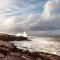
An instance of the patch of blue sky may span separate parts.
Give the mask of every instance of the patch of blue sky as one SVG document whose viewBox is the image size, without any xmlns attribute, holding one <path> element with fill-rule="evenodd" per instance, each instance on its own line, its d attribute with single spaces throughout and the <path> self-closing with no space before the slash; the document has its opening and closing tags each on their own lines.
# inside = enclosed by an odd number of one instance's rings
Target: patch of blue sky
<svg viewBox="0 0 60 60">
<path fill-rule="evenodd" d="M 12 15 L 26 15 L 26 14 L 31 14 L 31 13 L 38 13 L 38 14 L 41 14 L 43 10 L 43 5 L 47 0 L 22 0 L 20 1 L 19 0 L 17 1 L 17 0 L 15 0 L 15 2 L 12 2 L 13 4 L 7 8 L 5 9 L 5 8 L 3 14 L 5 14 L 7 16 L 8 15 L 8 16 L 12 16 Z M 22 2 L 21 1 L 22 1 Z"/>
<path fill-rule="evenodd" d="M 52 13 L 54 13 L 56 16 L 56 14 L 59 15 L 60 13 L 60 8 L 57 8 L 53 10 Z"/>
<path fill-rule="evenodd" d="M 36 7 L 36 8 L 31 10 L 35 13 L 41 14 L 43 12 L 43 8 L 41 7 Z"/>
<path fill-rule="evenodd" d="M 60 8 L 56 9 L 55 13 L 58 14 L 60 14 Z"/>
</svg>

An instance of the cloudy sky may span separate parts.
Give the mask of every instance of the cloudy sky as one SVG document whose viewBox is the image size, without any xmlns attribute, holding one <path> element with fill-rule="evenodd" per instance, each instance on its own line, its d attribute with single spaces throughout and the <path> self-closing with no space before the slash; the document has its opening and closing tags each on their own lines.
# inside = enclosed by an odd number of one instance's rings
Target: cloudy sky
<svg viewBox="0 0 60 60">
<path fill-rule="evenodd" d="M 53 30 L 59 30 L 60 28 L 60 0 L 0 0 L 0 31 L 3 32 L 8 32 L 13 33 L 17 32 L 15 33 L 26 31 L 46 31 L 50 30 L 48 31 Z"/>
</svg>

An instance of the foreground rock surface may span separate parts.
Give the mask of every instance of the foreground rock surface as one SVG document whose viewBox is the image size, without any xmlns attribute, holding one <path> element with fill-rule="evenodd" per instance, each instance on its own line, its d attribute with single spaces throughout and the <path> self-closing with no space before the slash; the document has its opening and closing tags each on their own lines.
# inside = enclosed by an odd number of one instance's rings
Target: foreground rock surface
<svg viewBox="0 0 60 60">
<path fill-rule="evenodd" d="M 0 40 L 5 41 L 17 41 L 28 40 L 27 37 L 20 36 L 10 35 L 2 33 L 0 33 Z"/>
<path fill-rule="evenodd" d="M 31 52 L 27 50 L 20 49 L 16 48 L 17 47 L 13 44 L 9 42 L 1 41 L 0 42 L 0 60 L 60 60 L 60 56 L 55 55 L 47 53 L 41 52 Z"/>
</svg>

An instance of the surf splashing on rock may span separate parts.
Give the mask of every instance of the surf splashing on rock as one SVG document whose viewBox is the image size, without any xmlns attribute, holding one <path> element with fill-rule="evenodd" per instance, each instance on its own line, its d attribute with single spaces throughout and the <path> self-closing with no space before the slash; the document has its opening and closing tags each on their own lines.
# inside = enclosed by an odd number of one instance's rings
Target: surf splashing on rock
<svg viewBox="0 0 60 60">
<path fill-rule="evenodd" d="M 21 33 L 17 33 L 16 36 L 20 36 L 27 37 L 27 33 L 25 32 Z"/>
</svg>

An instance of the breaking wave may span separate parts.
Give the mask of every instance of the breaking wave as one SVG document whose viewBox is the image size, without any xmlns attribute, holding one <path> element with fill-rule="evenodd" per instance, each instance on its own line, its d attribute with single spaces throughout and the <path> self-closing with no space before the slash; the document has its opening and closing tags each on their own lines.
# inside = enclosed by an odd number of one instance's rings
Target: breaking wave
<svg viewBox="0 0 60 60">
<path fill-rule="evenodd" d="M 53 54 L 60 55 L 60 42 L 54 40 L 54 38 L 42 37 L 31 37 L 30 35 L 29 39 L 32 41 L 22 41 L 18 42 L 20 41 L 16 41 L 12 42 L 17 46 L 17 48 L 23 49 L 27 49 L 32 52 L 33 51 L 38 51 L 39 52 L 40 51 L 49 53 Z"/>
</svg>

